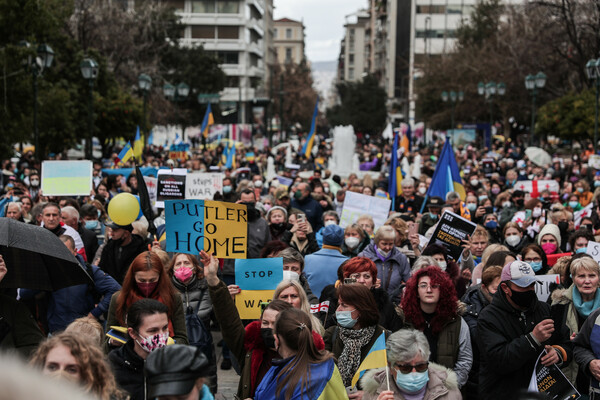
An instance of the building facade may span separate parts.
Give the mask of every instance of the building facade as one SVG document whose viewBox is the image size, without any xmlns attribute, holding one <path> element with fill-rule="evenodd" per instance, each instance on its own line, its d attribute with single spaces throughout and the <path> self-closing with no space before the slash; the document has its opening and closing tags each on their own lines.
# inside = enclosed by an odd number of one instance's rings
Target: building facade
<svg viewBox="0 0 600 400">
<path fill-rule="evenodd" d="M 303 22 L 294 20 L 287 18 L 284 18 L 273 21 L 274 31 L 274 45 L 277 63 L 281 65 L 289 63 L 299 64 L 306 60 L 305 53 L 305 27 Z"/>
</svg>

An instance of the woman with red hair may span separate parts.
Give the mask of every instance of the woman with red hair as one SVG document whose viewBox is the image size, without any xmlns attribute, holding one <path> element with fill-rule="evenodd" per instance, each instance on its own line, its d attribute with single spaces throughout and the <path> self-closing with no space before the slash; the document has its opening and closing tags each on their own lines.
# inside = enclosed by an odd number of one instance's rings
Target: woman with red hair
<svg viewBox="0 0 600 400">
<path fill-rule="evenodd" d="M 113 294 L 109 307 L 106 328 L 107 332 L 113 326 L 126 326 L 127 310 L 133 303 L 143 298 L 149 298 L 157 300 L 168 307 L 169 335 L 178 344 L 188 344 L 186 324 L 182 300 L 175 290 L 158 255 L 150 250 L 140 254 L 134 259 L 125 276 L 121 290 Z M 112 346 L 120 346 L 118 342 L 112 339 L 107 343 Z"/>
<path fill-rule="evenodd" d="M 377 272 L 377 266 L 371 259 L 364 257 L 354 257 L 344 262 L 340 266 L 341 279 L 334 285 L 329 285 L 325 287 L 321 295 L 320 302 L 327 300 L 330 302 L 329 309 L 330 312 L 326 313 L 325 329 L 336 324 L 335 313 L 331 311 L 336 309 L 338 300 L 336 293 L 336 288 L 345 282 L 362 284 L 370 290 L 376 302 L 379 313 L 379 325 L 392 332 L 396 331 L 402 327 L 402 321 L 397 312 L 386 291 L 378 285 Z"/>
<path fill-rule="evenodd" d="M 470 335 L 468 325 L 458 313 L 458 301 L 454 284 L 446 273 L 436 266 L 430 266 L 415 272 L 407 282 L 401 303 L 401 308 L 404 315 L 405 327 L 417 329 L 423 332 L 427 338 L 431 350 L 430 361 L 435 362 L 453 370 L 457 375 L 460 388 L 466 383 L 473 360 Z"/>
</svg>

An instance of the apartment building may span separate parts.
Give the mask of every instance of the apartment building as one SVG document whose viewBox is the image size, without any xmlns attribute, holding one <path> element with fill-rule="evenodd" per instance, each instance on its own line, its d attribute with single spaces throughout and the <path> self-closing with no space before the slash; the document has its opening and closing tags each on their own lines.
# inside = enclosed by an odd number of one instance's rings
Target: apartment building
<svg viewBox="0 0 600 400">
<path fill-rule="evenodd" d="M 287 18 L 284 18 L 273 21 L 274 31 L 274 45 L 277 63 L 281 65 L 289 63 L 299 64 L 306 59 L 305 52 L 305 27 L 303 22 L 294 20 Z"/>
</svg>

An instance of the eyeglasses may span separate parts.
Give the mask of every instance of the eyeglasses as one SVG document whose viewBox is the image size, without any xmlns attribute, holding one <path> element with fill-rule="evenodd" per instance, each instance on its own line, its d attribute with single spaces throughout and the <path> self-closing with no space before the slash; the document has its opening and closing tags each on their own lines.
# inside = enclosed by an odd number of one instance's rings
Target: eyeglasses
<svg viewBox="0 0 600 400">
<path fill-rule="evenodd" d="M 415 364 L 417 365 L 401 364 L 395 364 L 395 368 L 400 372 L 403 374 L 407 374 L 411 373 L 414 368 L 417 372 L 421 373 L 425 372 L 428 368 L 429 362 L 424 362 L 426 363 Z"/>
<path fill-rule="evenodd" d="M 426 290 L 428 288 L 435 289 L 439 289 L 440 287 L 440 285 L 438 284 L 433 284 L 424 283 L 420 283 L 417 288 Z"/>
<path fill-rule="evenodd" d="M 524 261 L 528 263 L 533 262 L 538 262 L 542 261 L 542 259 L 538 257 L 539 258 L 526 258 Z"/>
</svg>

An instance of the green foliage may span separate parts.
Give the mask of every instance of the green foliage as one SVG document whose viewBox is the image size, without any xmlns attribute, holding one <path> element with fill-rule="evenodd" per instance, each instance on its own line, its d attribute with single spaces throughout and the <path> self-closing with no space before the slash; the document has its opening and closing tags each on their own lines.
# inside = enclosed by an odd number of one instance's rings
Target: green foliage
<svg viewBox="0 0 600 400">
<path fill-rule="evenodd" d="M 345 82 L 335 85 L 341 100 L 341 105 L 337 105 L 327 110 L 327 119 L 331 126 L 342 125 L 352 125 L 356 131 L 374 135 L 379 133 L 383 129 L 386 119 L 387 114 L 386 109 L 386 94 L 383 88 L 380 87 L 376 78 L 370 75 L 357 82 Z"/>
<path fill-rule="evenodd" d="M 588 139 L 593 137 L 595 118 L 595 92 L 593 88 L 579 93 L 570 93 L 549 102 L 540 108 L 537 115 L 536 132 L 537 135 L 552 135 L 559 136 L 564 139 Z"/>
<path fill-rule="evenodd" d="M 123 138 L 129 140 L 133 143 L 137 126 L 143 117 L 143 101 L 122 90 L 119 86 L 113 86 L 105 96 L 96 95 L 94 100 L 95 110 L 95 135 L 103 145 L 107 145 L 110 139 L 119 138 Z"/>
<path fill-rule="evenodd" d="M 479 47 L 487 40 L 494 37 L 498 31 L 500 18 L 504 8 L 499 0 L 485 0 L 478 3 L 470 17 L 469 23 L 461 25 L 457 30 L 456 35 L 460 46 L 465 47 Z"/>
</svg>

